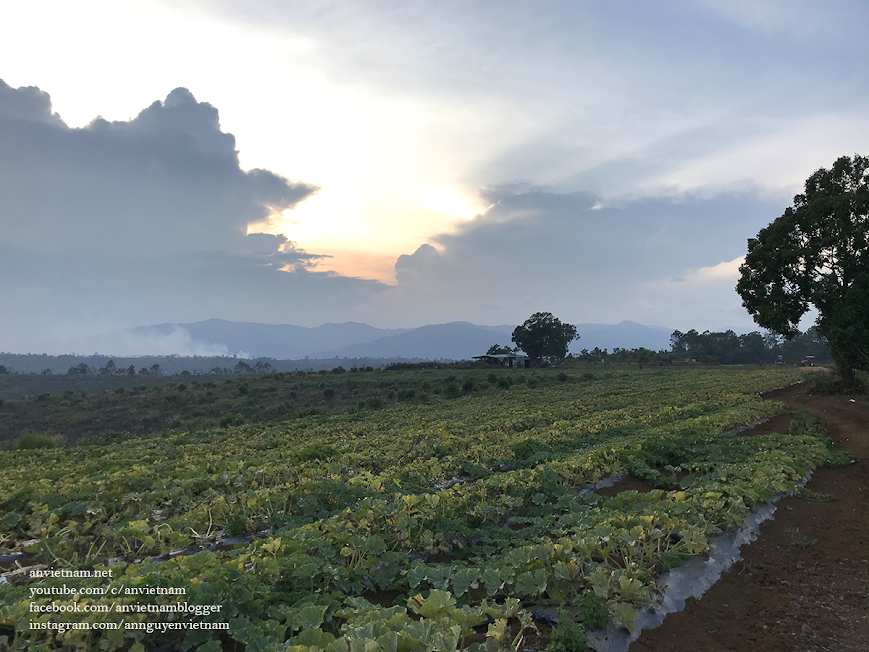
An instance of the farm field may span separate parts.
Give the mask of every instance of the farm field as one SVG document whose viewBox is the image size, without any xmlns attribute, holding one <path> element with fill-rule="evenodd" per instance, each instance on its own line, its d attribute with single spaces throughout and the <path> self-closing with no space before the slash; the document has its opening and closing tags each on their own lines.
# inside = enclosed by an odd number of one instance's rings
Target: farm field
<svg viewBox="0 0 869 652">
<path fill-rule="evenodd" d="M 748 650 L 759 652 L 795 652 L 826 650 L 841 652 L 863 652 L 869 649 L 869 443 L 869 401 L 866 396 L 810 396 L 799 386 L 776 391 L 764 396 L 782 402 L 789 413 L 810 412 L 819 416 L 823 430 L 843 449 L 856 453 L 859 462 L 840 468 L 817 469 L 803 491 L 778 502 L 775 519 L 762 524 L 759 539 L 742 550 L 742 559 L 698 601 L 689 600 L 684 612 L 670 614 L 660 628 L 644 631 L 629 652 L 678 652 Z M 783 414 L 745 434 L 761 433 L 787 428 L 792 416 Z"/>
<path fill-rule="evenodd" d="M 509 372 L 512 384 L 476 371 L 449 380 L 450 391 L 374 409 L 358 401 L 343 413 L 305 415 L 291 420 L 167 430 L 144 438 L 118 433 L 76 446 L 0 451 L 0 554 L 12 568 L 108 572 L 102 579 L 58 577 L 33 580 L 25 570 L 12 573 L 0 588 L 0 632 L 12 649 L 255 650 L 376 650 L 523 649 L 582 650 L 582 633 L 611 623 L 630 629 L 638 610 L 659 598 L 656 577 L 706 551 L 711 536 L 740 525 L 757 504 L 793 489 L 809 470 L 850 463 L 854 456 L 837 449 L 808 414 L 797 415 L 785 431 L 746 437 L 726 432 L 783 411 L 782 405 L 756 394 L 801 380 L 803 371 L 779 368 L 737 369 L 667 369 L 565 374 L 552 369 Z M 588 491 L 599 481 L 630 476 L 608 490 Z M 78 605 L 75 616 L 37 610 Z M 179 628 L 184 623 L 227 625 L 227 629 Z M 90 629 L 57 629 L 58 622 L 89 623 Z M 428 373 L 424 382 L 437 387 L 440 375 Z M 78 595 L 56 593 L 75 584 Z M 180 626 L 160 631 L 159 623 Z"/>
<path fill-rule="evenodd" d="M 234 375 L 229 377 L 183 375 L 107 376 L 99 374 L 47 376 L 37 375 L 0 375 L 0 399 L 13 398 L 0 403 L 0 442 L 11 440 L 30 430 L 54 436 L 69 444 L 105 433 L 147 435 L 174 429 L 191 430 L 245 422 L 264 422 L 322 414 L 342 413 L 355 408 L 375 408 L 400 403 L 416 403 L 433 398 L 460 396 L 463 392 L 454 374 L 441 374 L 436 383 L 429 382 L 426 372 L 375 372 L 372 368 L 346 370 L 337 366 L 334 371 Z M 478 371 L 464 374 L 483 378 L 479 393 L 487 383 Z"/>
<path fill-rule="evenodd" d="M 581 369 L 566 372 L 562 378 L 557 374 L 521 374 L 511 370 L 463 369 L 445 365 L 442 369 L 419 368 L 407 370 L 399 367 L 429 367 L 425 365 L 397 365 L 399 369 L 350 368 L 336 367 L 330 370 L 224 376 L 216 375 L 174 375 L 119 376 L 95 374 L 50 376 L 17 374 L 0 375 L 0 443 L 11 441 L 29 430 L 46 434 L 66 443 L 80 442 L 99 435 L 118 437 L 164 433 L 168 430 L 201 430 L 229 424 L 259 423 L 382 408 L 397 405 L 417 405 L 453 399 L 471 393 L 477 396 L 493 395 L 527 381 L 531 385 L 587 380 Z M 585 365 L 586 373 L 594 377 L 593 366 Z"/>
</svg>

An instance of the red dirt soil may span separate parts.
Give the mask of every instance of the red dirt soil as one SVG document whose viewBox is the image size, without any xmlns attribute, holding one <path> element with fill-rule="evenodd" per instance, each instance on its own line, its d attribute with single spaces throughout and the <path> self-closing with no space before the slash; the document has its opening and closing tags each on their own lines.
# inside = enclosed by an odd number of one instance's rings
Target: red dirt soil
<svg viewBox="0 0 869 652">
<path fill-rule="evenodd" d="M 800 387 L 790 387 L 765 396 L 783 402 L 789 410 L 809 412 L 820 419 L 825 434 L 833 438 L 839 447 L 856 453 L 860 461 L 847 467 L 817 470 L 805 488 L 835 496 L 833 502 L 816 502 L 794 496 L 780 501 L 774 519 L 762 525 L 759 540 L 741 549 L 742 559 L 712 587 L 700 601 L 690 599 L 683 612 L 668 615 L 660 628 L 644 631 L 629 652 L 869 652 L 869 405 L 865 397 L 807 396 Z M 779 417 L 744 435 L 786 430 L 787 419 Z"/>
</svg>

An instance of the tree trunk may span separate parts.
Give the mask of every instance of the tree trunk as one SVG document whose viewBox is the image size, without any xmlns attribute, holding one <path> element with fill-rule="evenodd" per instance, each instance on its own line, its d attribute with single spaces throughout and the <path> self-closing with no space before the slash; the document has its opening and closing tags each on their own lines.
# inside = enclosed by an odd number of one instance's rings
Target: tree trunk
<svg viewBox="0 0 869 652">
<path fill-rule="evenodd" d="M 855 369 L 850 360 L 843 356 L 835 357 L 836 368 L 842 387 L 842 393 L 861 393 L 865 390 L 857 377 Z"/>
</svg>

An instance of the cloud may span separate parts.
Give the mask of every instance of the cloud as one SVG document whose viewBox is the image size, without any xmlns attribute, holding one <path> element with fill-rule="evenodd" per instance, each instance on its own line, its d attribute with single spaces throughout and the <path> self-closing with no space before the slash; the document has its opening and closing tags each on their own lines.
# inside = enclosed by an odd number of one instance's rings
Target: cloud
<svg viewBox="0 0 869 652">
<path fill-rule="evenodd" d="M 332 257 L 327 254 L 313 254 L 298 248 L 297 243 L 288 239 L 282 234 L 253 233 L 246 236 L 240 248 L 241 253 L 245 254 L 261 261 L 268 265 L 275 265 L 284 271 L 292 270 L 299 271 L 310 269 L 314 267 L 318 261 Z"/>
<path fill-rule="evenodd" d="M 218 110 L 206 103 L 199 103 L 187 89 L 177 87 L 162 102 L 156 101 L 131 120 L 111 122 L 98 118 L 82 129 L 70 129 L 52 112 L 49 95 L 34 88 L 12 89 L 0 80 L 0 179 L 6 180 L 0 193 L 0 242 L 37 252 L 122 252 L 128 257 L 209 250 L 233 250 L 242 246 L 248 225 L 298 204 L 318 190 L 313 184 L 292 182 L 267 170 L 241 170 L 233 136 L 220 130 Z"/>
<path fill-rule="evenodd" d="M 730 261 L 724 261 L 715 265 L 702 267 L 692 271 L 687 275 L 686 282 L 693 283 L 700 285 L 711 282 L 726 281 L 735 284 L 739 277 L 739 269 L 746 259 L 744 255 Z"/>
<path fill-rule="evenodd" d="M 295 206 L 318 190 L 314 184 L 290 181 L 267 170 L 241 170 L 233 136 L 221 130 L 217 110 L 180 87 L 129 121 L 109 122 L 98 118 L 83 128 L 71 129 L 53 112 L 49 96 L 36 88 L 13 89 L 0 81 L 0 300 L 0 325 L 6 350 L 56 352 L 85 341 L 91 334 L 161 322 L 183 322 L 216 317 L 235 320 L 311 325 L 340 320 L 386 288 L 382 283 L 310 270 L 329 255 L 305 251 L 284 235 L 246 234 L 249 224 Z M 197 352 L 202 348 L 177 334 L 170 338 L 123 342 L 105 340 L 98 349 L 115 353 L 146 352 L 141 345 L 152 345 L 155 351 Z"/>
<path fill-rule="evenodd" d="M 751 324 L 732 287 L 748 239 L 782 210 L 776 203 L 755 194 L 648 198 L 602 204 L 596 196 L 586 193 L 560 193 L 542 188 L 487 188 L 484 193 L 492 208 L 453 233 L 440 235 L 416 251 L 395 261 L 399 287 L 378 299 L 416 308 L 429 321 L 463 319 L 485 323 L 513 323 L 538 310 L 550 311 L 571 322 L 636 320 L 647 324 L 708 323 L 713 318 L 734 326 Z M 733 309 L 719 312 L 721 304 Z"/>
<path fill-rule="evenodd" d="M 7 348 L 42 352 L 94 333 L 162 322 L 189 322 L 210 318 L 317 326 L 323 322 L 352 320 L 393 327 L 462 320 L 491 324 L 517 324 L 537 311 L 548 311 L 571 323 L 633 321 L 689 329 L 752 326 L 733 289 L 733 273 L 750 237 L 782 212 L 783 205 L 753 185 L 717 187 L 688 176 L 692 161 L 702 160 L 704 148 L 686 150 L 686 133 L 658 132 L 646 142 L 667 144 L 637 159 L 618 143 L 604 156 L 573 160 L 571 153 L 595 150 L 572 147 L 577 138 L 565 136 L 563 149 L 548 147 L 557 140 L 558 122 L 529 150 L 498 147 L 486 151 L 493 163 L 482 176 L 493 177 L 478 193 L 484 212 L 439 235 L 420 232 L 418 244 L 393 259 L 396 286 L 319 270 L 329 254 L 307 251 L 288 236 L 247 232 L 277 212 L 293 208 L 318 191 L 313 183 L 292 181 L 267 170 L 242 170 L 233 136 L 222 130 L 217 110 L 180 87 L 127 121 L 95 120 L 83 128 L 71 129 L 53 112 L 49 96 L 37 88 L 13 89 L 3 84 L 0 88 L 0 327 Z M 550 154 L 585 171 L 563 184 L 544 185 L 529 169 Z M 669 192 L 610 193 L 604 181 L 637 187 L 650 178 L 667 181 Z M 715 148 L 729 135 L 698 128 L 691 133 Z M 171 341 L 183 351 L 197 350 L 181 334 Z M 701 169 L 701 178 L 718 171 L 717 158 Z M 121 354 L 140 344 L 117 342 Z M 678 124 L 680 114 L 663 121 Z M 536 143 L 522 135 L 516 142 Z"/>
<path fill-rule="evenodd" d="M 63 124 L 59 115 L 51 111 L 51 100 L 48 94 L 35 87 L 24 87 L 17 89 L 12 88 L 0 79 L 0 120 L 12 120 L 34 122 L 42 122 L 58 126 Z"/>
<path fill-rule="evenodd" d="M 460 174 L 451 181 L 475 186 L 517 180 L 548 185 L 563 192 L 590 189 L 606 197 L 711 190 L 713 194 L 745 182 L 787 198 L 808 174 L 837 156 L 867 147 L 867 41 L 860 36 L 869 16 L 866 3 L 855 0 L 820 5 L 808 1 L 680 0 L 665 5 L 612 3 L 560 3 L 540 11 L 520 3 L 388 2 L 371 5 L 299 7 L 269 0 L 196 3 L 231 20 L 283 33 L 288 40 L 312 42 L 316 56 L 305 55 L 325 77 L 342 87 L 353 86 L 367 94 L 431 108 L 440 118 L 420 148 L 410 135 L 407 156 L 418 150 Z"/>
<path fill-rule="evenodd" d="M 439 257 L 439 253 L 436 248 L 428 244 L 422 244 L 413 254 L 409 255 L 403 254 L 399 256 L 395 264 L 396 278 L 400 283 L 415 272 L 425 271 L 437 264 Z"/>
</svg>

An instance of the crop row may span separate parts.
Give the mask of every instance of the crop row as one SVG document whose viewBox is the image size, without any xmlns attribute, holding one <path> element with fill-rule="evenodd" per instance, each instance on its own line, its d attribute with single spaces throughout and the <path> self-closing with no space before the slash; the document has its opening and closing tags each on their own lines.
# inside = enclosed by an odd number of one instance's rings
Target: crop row
<svg viewBox="0 0 869 652">
<path fill-rule="evenodd" d="M 757 503 L 792 488 L 808 469 L 843 460 L 811 426 L 801 425 L 794 434 L 747 438 L 718 434 L 776 411 L 776 404 L 759 401 L 754 393 L 789 380 L 787 372 L 767 370 L 735 373 L 681 372 L 650 384 L 651 375 L 615 375 L 609 384 L 577 391 L 575 387 L 513 392 L 510 401 L 464 398 L 454 404 L 252 428 L 248 426 L 80 449 L 9 453 L 1 478 L 16 487 L 0 507 L 5 537 L 10 546 L 32 536 L 37 559 L 56 566 L 104 568 L 110 557 L 132 560 L 215 538 L 219 531 L 240 533 L 271 525 L 275 534 L 233 548 L 129 565 L 111 587 L 194 586 L 189 602 L 224 605 L 222 614 L 204 618 L 231 623 L 230 637 L 252 649 L 454 649 L 474 645 L 491 650 L 516 644 L 523 631 L 533 627 L 530 605 L 557 605 L 584 628 L 600 627 L 609 619 L 631 628 L 637 608 L 657 595 L 655 579 L 662 572 L 705 550 L 712 535 L 740 523 Z M 0 586 L 0 623 L 19 625 L 15 644 L 91 650 L 97 631 L 26 632 L 26 586 Z M 591 482 L 628 472 L 658 488 L 647 493 L 627 492 L 610 499 L 580 491 Z M 165 636 L 138 630 L 99 636 L 103 650 L 164 642 Z M 192 630 L 177 645 L 215 651 L 222 645 L 212 630 Z M 143 602 L 136 598 L 92 598 L 93 604 Z M 431 487 L 457 475 L 465 481 L 437 490 Z M 155 606 L 178 598 L 151 596 Z"/>
</svg>

